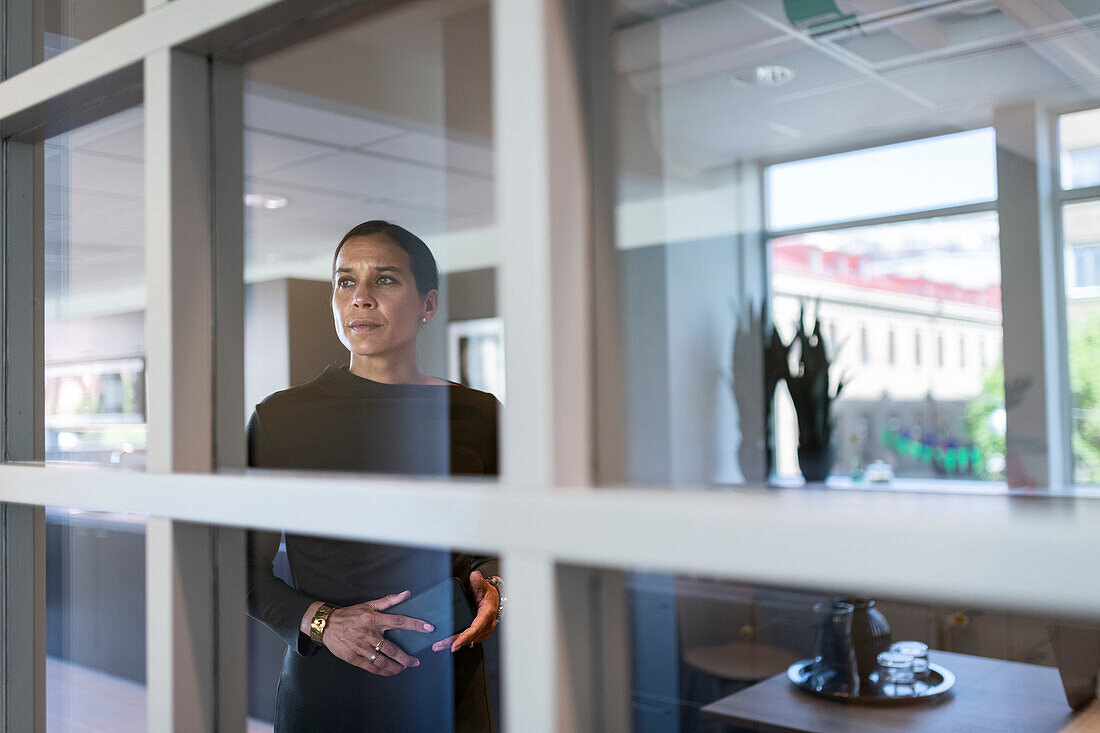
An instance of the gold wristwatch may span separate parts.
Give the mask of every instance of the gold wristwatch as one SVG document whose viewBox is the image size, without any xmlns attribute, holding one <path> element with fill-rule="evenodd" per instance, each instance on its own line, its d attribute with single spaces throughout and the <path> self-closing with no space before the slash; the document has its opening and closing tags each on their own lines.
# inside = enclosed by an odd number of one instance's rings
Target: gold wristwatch
<svg viewBox="0 0 1100 733">
<path fill-rule="evenodd" d="M 315 613 L 310 624 L 310 637 L 311 641 L 318 645 L 323 645 L 323 638 L 330 614 L 335 610 L 335 607 L 327 604 L 322 604 Z"/>
</svg>

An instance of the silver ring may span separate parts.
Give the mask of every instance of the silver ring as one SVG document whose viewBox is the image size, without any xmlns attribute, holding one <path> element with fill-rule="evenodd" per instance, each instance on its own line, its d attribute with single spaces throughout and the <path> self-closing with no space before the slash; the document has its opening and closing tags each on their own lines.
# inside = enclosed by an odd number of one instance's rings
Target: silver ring
<svg viewBox="0 0 1100 733">
<path fill-rule="evenodd" d="M 376 651 L 369 659 L 368 661 L 372 663 L 377 659 L 380 654 L 380 652 Z"/>
<path fill-rule="evenodd" d="M 381 638 L 377 645 L 373 646 L 376 652 L 381 652 L 381 647 L 383 644 L 385 640 Z"/>
<path fill-rule="evenodd" d="M 470 642 L 469 647 L 472 648 L 474 647 L 475 643 L 476 642 Z"/>
</svg>

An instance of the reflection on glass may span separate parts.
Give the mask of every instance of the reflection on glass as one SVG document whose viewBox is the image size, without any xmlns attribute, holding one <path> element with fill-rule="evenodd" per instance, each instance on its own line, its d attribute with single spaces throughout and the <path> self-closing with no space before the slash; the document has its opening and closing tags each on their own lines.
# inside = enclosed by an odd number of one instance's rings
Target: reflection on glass
<svg viewBox="0 0 1100 733">
<path fill-rule="evenodd" d="M 621 344 L 626 480 L 635 483 L 706 485 L 793 479 L 800 474 L 793 414 L 785 407 L 769 413 L 773 384 L 785 405 L 787 385 L 769 333 L 773 324 L 789 342 L 800 298 L 806 300 L 809 337 L 820 298 L 821 332 L 828 356 L 836 359 L 830 387 L 850 378 L 839 397 L 832 451 L 818 450 L 818 463 L 832 462 L 833 484 L 874 474 L 876 484 L 937 489 L 1000 491 L 1005 470 L 999 239 L 995 202 L 1013 176 L 996 170 L 996 141 L 1041 150 L 1047 139 L 1020 140 L 1010 121 L 1050 110 L 1096 107 L 1090 86 L 1100 77 L 1092 59 L 1100 17 L 1091 3 L 1060 2 L 1056 19 L 1043 3 L 765 2 L 750 0 L 670 3 L 628 0 L 611 3 L 617 195 L 615 218 L 621 317 L 615 340 Z M 1061 117 L 1062 184 L 1067 188 L 1098 184 L 1096 110 Z M 1083 241 L 1074 252 L 1075 276 L 1090 283 L 1091 253 Z M 967 208 L 970 216 L 946 217 L 943 209 Z M 1004 331 L 1028 326 L 1004 322 Z"/>
<path fill-rule="evenodd" d="M 898 478 L 998 479 L 1004 475 L 1004 395 L 999 354 L 1001 341 L 1000 278 L 996 215 L 991 213 L 917 220 L 895 224 L 802 234 L 772 239 L 772 311 L 777 330 L 789 342 L 803 305 L 812 304 L 807 320 L 818 316 L 837 337 L 825 347 L 845 385 L 834 406 L 836 459 L 833 474 L 884 483 L 891 480 L 877 473 L 876 462 L 887 464 Z M 776 410 L 776 469 L 779 476 L 799 476 L 797 424 L 784 388 L 780 387 Z M 979 359 L 967 359 L 965 354 L 987 348 L 993 344 L 992 366 L 985 367 Z M 920 358 L 920 343 L 936 343 L 936 361 Z"/>
<path fill-rule="evenodd" d="M 1100 201 L 1089 201 L 1066 205 L 1063 210 L 1064 256 L 1065 263 L 1069 374 L 1072 399 L 1072 443 L 1074 463 L 1073 482 L 1080 484 L 1100 485 L 1100 376 L 1096 367 L 1100 356 Z"/>
<path fill-rule="evenodd" d="M 37 34 L 36 41 L 42 45 L 37 48 L 36 63 L 51 58 L 141 14 L 144 6 L 142 0 L 34 0 L 36 15 L 40 20 L 42 31 Z"/>
<path fill-rule="evenodd" d="M 493 206 L 489 7 L 485 2 L 418 2 L 246 64 L 244 99 L 246 174 L 246 383 L 251 467 L 359 471 L 378 474 L 496 476 L 499 397 L 503 398 L 503 326 L 495 307 L 496 251 Z M 494 627 L 501 599 L 495 559 L 452 549 L 402 547 L 273 533 L 253 533 L 250 542 L 250 714 L 256 727 L 272 722 L 276 730 L 491 730 L 499 702 Z"/>
<path fill-rule="evenodd" d="M 144 275 L 143 114 L 137 107 L 44 141 L 45 315 L 45 435 L 47 461 L 77 461 L 136 468 L 143 468 L 146 443 L 144 332 Z M 53 733 L 145 729 L 145 517 L 48 507 L 46 513 L 47 730 Z"/>
<path fill-rule="evenodd" d="M 146 725 L 145 590 L 145 517 L 136 515 L 84 512 L 80 510 L 46 507 L 46 730 L 52 733 L 83 733 L 87 731 L 144 730 Z"/>
<path fill-rule="evenodd" d="M 45 415 L 47 460 L 70 460 L 143 467 L 146 441 L 144 338 L 144 261 L 143 126 L 142 109 L 135 108 L 48 140 L 44 143 L 46 261 L 45 278 Z"/>
<path fill-rule="evenodd" d="M 624 620 L 630 631 L 623 658 L 629 661 L 632 731 L 657 731 L 794 730 L 818 733 L 879 730 L 887 718 L 891 725 L 919 730 L 969 730 L 979 719 L 1002 730 L 1060 730 L 1072 720 L 1073 710 L 1096 700 L 1083 672 L 1100 663 L 1100 618 L 1072 619 L 971 605 L 960 599 L 947 602 L 893 598 L 875 602 L 883 621 L 906 652 L 887 652 L 890 643 L 856 630 L 851 605 L 834 601 L 842 594 L 697 577 L 657 575 L 638 572 L 627 575 Z M 885 696 L 929 697 L 888 708 L 889 700 L 863 705 L 859 699 Z M 884 689 L 876 659 L 903 675 Z M 862 655 L 869 659 L 867 674 L 854 675 L 852 667 Z M 604 651 L 603 659 L 615 659 L 615 652 Z M 622 701 L 606 700 L 614 710 Z"/>
<path fill-rule="evenodd" d="M 1060 168 L 1062 189 L 1069 189 L 1100 185 L 1100 109 L 1092 109 L 1076 113 L 1064 115 L 1059 118 Z"/>
</svg>

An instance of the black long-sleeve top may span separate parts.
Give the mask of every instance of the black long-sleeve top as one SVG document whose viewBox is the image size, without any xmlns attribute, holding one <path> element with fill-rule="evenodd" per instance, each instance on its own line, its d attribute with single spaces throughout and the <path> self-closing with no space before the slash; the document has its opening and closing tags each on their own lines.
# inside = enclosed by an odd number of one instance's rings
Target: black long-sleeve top
<svg viewBox="0 0 1100 733">
<path fill-rule="evenodd" d="M 257 406 L 248 426 L 249 464 L 254 467 L 352 471 L 414 475 L 497 475 L 498 401 L 491 395 L 456 385 L 381 384 L 353 375 L 344 367 L 328 367 L 313 381 L 271 395 Z M 360 671 L 314 646 L 298 627 L 309 605 L 317 599 L 337 606 L 353 605 L 407 589 L 418 592 L 451 575 L 466 581 L 474 568 L 486 575 L 496 574 L 496 559 L 440 550 L 287 535 L 285 544 L 293 582 L 290 586 L 273 573 L 271 563 L 280 543 L 278 533 L 254 532 L 250 535 L 248 612 L 273 630 L 295 651 L 284 666 L 277 704 L 277 730 L 295 730 L 324 721 L 339 728 L 366 730 L 355 716 L 408 727 L 410 721 L 393 715 L 417 692 L 416 677 L 426 680 L 429 674 L 416 667 L 392 678 L 363 677 Z M 456 729 L 489 730 L 492 724 L 479 719 L 476 724 L 463 725 L 462 700 L 456 699 Z M 314 689 L 317 675 L 340 678 L 325 684 L 325 691 L 335 690 L 343 697 L 325 697 Z M 322 671 L 311 672 L 308 656 L 328 658 Z M 463 678 L 463 652 L 457 653 L 453 674 Z M 358 711 L 349 699 L 369 698 L 366 707 Z M 480 664 L 480 649 L 475 658 L 467 653 L 465 666 Z M 385 691 L 401 692 L 390 700 Z"/>
</svg>

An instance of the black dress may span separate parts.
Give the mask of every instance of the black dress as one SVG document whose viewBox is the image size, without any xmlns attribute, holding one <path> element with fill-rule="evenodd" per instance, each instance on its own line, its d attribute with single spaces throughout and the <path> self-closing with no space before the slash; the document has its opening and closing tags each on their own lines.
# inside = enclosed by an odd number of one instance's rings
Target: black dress
<svg viewBox="0 0 1100 733">
<path fill-rule="evenodd" d="M 494 731 L 481 645 L 454 653 L 424 651 L 417 655 L 422 664 L 389 678 L 371 674 L 340 660 L 299 632 L 300 620 L 312 602 L 319 600 L 338 606 L 352 605 L 408 589 L 415 594 L 452 575 L 467 583 L 474 568 L 487 576 L 497 573 L 495 559 L 445 551 L 286 535 L 286 551 L 294 584 L 289 585 L 273 574 L 272 563 L 280 542 L 277 532 L 250 533 L 248 612 L 281 637 L 288 646 L 277 692 L 275 730 L 279 733 L 322 731 L 328 733 L 386 731 Z M 354 471 L 419 475 L 497 475 L 498 401 L 491 395 L 460 386 L 382 384 L 352 375 L 346 367 L 329 367 L 311 382 L 273 394 L 258 405 L 249 423 L 249 464 L 254 467 Z"/>
</svg>

